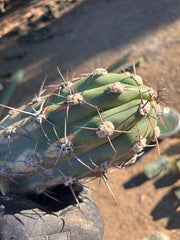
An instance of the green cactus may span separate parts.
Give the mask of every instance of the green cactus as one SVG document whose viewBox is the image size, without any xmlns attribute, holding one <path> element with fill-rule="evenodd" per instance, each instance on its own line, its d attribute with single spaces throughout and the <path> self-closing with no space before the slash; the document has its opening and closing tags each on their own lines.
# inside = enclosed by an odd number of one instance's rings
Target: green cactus
<svg viewBox="0 0 180 240">
<path fill-rule="evenodd" d="M 5 118 L 1 121 L 0 130 L 0 189 L 3 194 L 26 194 L 36 192 L 40 192 L 60 184 L 71 187 L 72 183 L 84 178 L 89 177 L 103 176 L 111 166 L 116 166 L 120 168 L 136 161 L 136 158 L 142 154 L 144 147 L 149 146 L 148 143 L 151 139 L 157 143 L 158 131 L 156 126 L 160 118 L 162 109 L 158 101 L 158 93 L 151 88 L 144 85 L 142 78 L 134 73 L 125 73 L 121 74 L 109 73 L 104 69 L 97 69 L 91 74 L 86 74 L 85 78 L 68 81 L 60 74 L 64 81 L 50 94 L 44 95 L 45 90 L 43 90 L 45 79 L 38 94 L 29 104 L 20 108 L 16 109 L 0 104 L 0 106 L 11 110 Z"/>
</svg>

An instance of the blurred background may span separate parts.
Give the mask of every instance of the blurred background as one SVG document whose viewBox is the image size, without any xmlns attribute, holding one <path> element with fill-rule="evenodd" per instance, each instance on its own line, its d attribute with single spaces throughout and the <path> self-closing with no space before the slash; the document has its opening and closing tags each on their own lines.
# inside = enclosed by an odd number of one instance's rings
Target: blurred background
<svg viewBox="0 0 180 240">
<path fill-rule="evenodd" d="M 129 59 L 141 60 L 140 65 L 137 69 L 137 73 L 149 81 L 151 86 L 162 89 L 166 89 L 164 93 L 168 105 L 180 112 L 180 0 L 174 0 L 63 0 L 0 0 L 0 101 L 4 98 L 4 94 L 18 69 L 23 71 L 23 76 L 13 95 L 8 101 L 8 105 L 17 107 L 30 101 L 39 88 L 47 73 L 47 85 L 60 83 L 61 80 L 56 69 L 58 65 L 65 77 L 71 78 L 73 73 L 78 77 L 99 67 L 106 67 L 132 49 L 132 55 Z M 145 165 L 158 158 L 158 154 L 154 148 L 146 154 L 133 166 L 122 171 L 113 172 L 111 186 L 119 201 L 119 206 L 115 205 L 103 182 L 99 184 L 99 179 L 91 184 L 94 189 L 94 197 L 105 223 L 105 229 L 104 240 L 138 240 L 158 232 L 164 232 L 171 240 L 180 240 L 180 202 L 174 193 L 173 189 L 179 186 L 179 178 L 176 174 L 172 174 L 170 170 L 148 181 L 143 174 L 143 169 Z M 161 152 L 171 156 L 180 154 L 179 145 L 179 133 L 160 142 Z"/>
</svg>

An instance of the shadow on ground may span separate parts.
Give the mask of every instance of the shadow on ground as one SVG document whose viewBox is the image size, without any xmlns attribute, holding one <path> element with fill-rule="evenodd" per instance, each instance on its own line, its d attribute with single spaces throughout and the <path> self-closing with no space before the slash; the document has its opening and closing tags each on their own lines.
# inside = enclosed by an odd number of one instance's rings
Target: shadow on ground
<svg viewBox="0 0 180 240">
<path fill-rule="evenodd" d="M 168 222 L 166 228 L 169 229 L 179 229 L 180 227 L 180 213 L 177 209 L 179 205 L 179 204 L 176 198 L 175 197 L 175 193 L 174 195 L 175 188 L 174 188 L 170 190 L 155 207 L 152 211 L 151 214 L 153 217 L 154 221 L 156 221 L 160 219 L 168 217 Z M 172 200 L 173 198 L 173 202 Z"/>
</svg>

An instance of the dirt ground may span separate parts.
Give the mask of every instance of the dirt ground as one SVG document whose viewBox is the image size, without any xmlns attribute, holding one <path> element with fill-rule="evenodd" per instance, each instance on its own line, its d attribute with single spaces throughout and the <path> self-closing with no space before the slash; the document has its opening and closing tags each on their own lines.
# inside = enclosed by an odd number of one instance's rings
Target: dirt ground
<svg viewBox="0 0 180 240">
<path fill-rule="evenodd" d="M 68 67 L 70 77 L 74 71 L 78 77 L 83 73 L 89 72 L 98 67 L 105 67 L 130 49 L 134 48 L 133 59 L 143 58 L 143 61 L 136 71 L 150 82 L 152 86 L 166 88 L 165 93 L 168 105 L 180 111 L 180 0 L 174 0 L 136 0 L 110 0 L 90 0 L 54 1 L 41 0 L 21 1 L 15 0 L 6 3 L 6 12 L 0 15 L 0 80 L 1 88 L 0 97 L 15 72 L 20 69 L 24 70 L 23 82 L 19 85 L 9 105 L 14 106 L 19 106 L 31 100 L 34 94 L 39 88 L 45 75 L 48 74 L 48 84 L 56 83 L 60 80 L 55 66 L 59 66 L 64 75 Z M 113 172 L 111 187 L 119 201 L 120 205 L 116 206 L 103 183 L 93 182 L 92 186 L 98 191 L 94 191 L 94 197 L 105 223 L 105 229 L 104 240 L 138 240 L 158 232 L 163 232 L 173 240 L 180 240 L 180 203 L 174 195 L 174 190 L 180 183 L 177 176 L 168 171 L 152 180 L 146 181 L 143 174 L 143 166 L 158 158 L 155 148 L 147 153 L 133 166 L 122 171 Z M 160 147 L 162 152 L 171 155 L 180 154 L 179 141 L 179 133 L 171 138 L 161 141 Z M 47 4 L 51 4 L 48 9 Z"/>
</svg>

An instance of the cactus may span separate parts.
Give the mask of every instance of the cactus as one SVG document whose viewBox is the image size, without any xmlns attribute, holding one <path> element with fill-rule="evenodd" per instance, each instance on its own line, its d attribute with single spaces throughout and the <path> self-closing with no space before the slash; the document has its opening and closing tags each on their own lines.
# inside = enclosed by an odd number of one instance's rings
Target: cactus
<svg viewBox="0 0 180 240">
<path fill-rule="evenodd" d="M 126 72 L 121 74 L 109 73 L 104 69 L 100 68 L 82 78 L 66 80 L 59 71 L 63 81 L 59 86 L 49 86 L 52 92 L 45 94 L 44 86 L 46 79 L 43 82 L 38 94 L 26 105 L 17 109 L 0 104 L 1 107 L 11 110 L 5 118 L 1 121 L 0 130 L 0 189 L 3 194 L 19 194 L 40 193 L 58 185 L 63 184 L 72 188 L 73 183 L 88 177 L 105 176 L 109 168 L 114 166 L 121 168 L 129 165 L 135 162 L 138 156 L 142 154 L 145 147 L 150 146 L 149 141 L 153 140 L 157 144 L 158 131 L 156 126 L 160 119 L 162 108 L 158 100 L 158 92 L 149 87 L 145 86 L 141 77 L 135 73 L 130 73 Z"/>
</svg>

